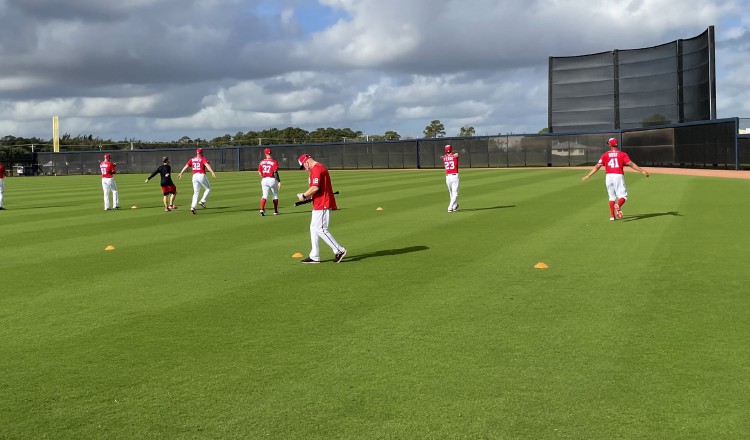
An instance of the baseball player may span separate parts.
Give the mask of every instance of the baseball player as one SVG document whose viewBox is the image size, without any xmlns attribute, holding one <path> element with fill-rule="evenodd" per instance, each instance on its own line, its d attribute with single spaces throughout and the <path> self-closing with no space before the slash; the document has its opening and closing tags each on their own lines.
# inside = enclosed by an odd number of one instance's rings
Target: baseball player
<svg viewBox="0 0 750 440">
<path fill-rule="evenodd" d="M 443 161 L 446 174 L 446 183 L 449 189 L 450 201 L 448 207 L 448 213 L 458 211 L 459 206 L 457 202 L 459 183 L 459 178 L 458 174 L 459 162 L 458 153 L 453 153 L 451 145 L 445 145 L 445 155 L 440 157 Z"/>
<path fill-rule="evenodd" d="M 116 172 L 116 164 L 111 161 L 111 157 L 108 153 L 104 155 L 104 160 L 100 164 L 100 169 L 102 177 L 102 183 L 104 202 L 104 211 L 110 210 L 110 205 L 114 209 L 120 209 L 119 204 L 119 195 L 116 183 L 113 176 Z M 112 206 L 110 204 L 109 193 L 112 192 Z"/>
<path fill-rule="evenodd" d="M 165 213 L 177 208 L 174 205 L 174 200 L 176 196 L 176 187 L 171 178 L 171 165 L 168 157 L 164 156 L 162 159 L 162 165 L 157 168 L 145 181 L 146 183 L 157 174 L 160 174 L 160 183 L 163 195 L 163 201 L 165 208 Z M 168 195 L 169 197 L 169 204 L 168 201 Z"/>
<path fill-rule="evenodd" d="M 335 197 L 333 193 L 330 175 L 327 169 L 321 164 L 313 160 L 311 156 L 304 154 L 297 159 L 301 169 L 309 170 L 309 188 L 303 193 L 296 194 L 300 201 L 312 199 L 313 206 L 310 230 L 312 247 L 309 256 L 301 261 L 308 264 L 320 262 L 319 243 L 320 237 L 334 251 L 334 260 L 337 264 L 342 261 L 348 251 L 339 244 L 328 230 L 330 215 L 330 211 L 337 209 Z"/>
<path fill-rule="evenodd" d="M 191 167 L 193 175 L 192 178 L 192 182 L 194 191 L 191 206 L 191 210 L 192 214 L 196 214 L 196 207 L 198 203 L 204 208 L 206 208 L 206 200 L 211 190 L 210 188 L 210 184 L 206 176 L 206 170 L 208 170 L 215 179 L 216 175 L 211 167 L 209 162 L 203 155 L 203 148 L 197 148 L 196 152 L 196 156 L 188 160 L 188 161 L 181 171 L 178 176 L 178 180 L 181 179 L 182 175 L 188 167 Z M 198 200 L 201 185 L 204 187 L 204 193 L 199 203 Z"/>
<path fill-rule="evenodd" d="M 280 190 L 281 183 L 278 171 L 278 163 L 272 157 L 270 148 L 264 149 L 265 158 L 259 162 L 258 172 L 261 178 L 262 196 L 260 203 L 260 215 L 265 217 L 265 206 L 270 191 L 273 197 L 274 215 L 278 215 L 278 190 Z"/>
<path fill-rule="evenodd" d="M 610 138 L 607 143 L 611 149 L 602 155 L 597 163 L 588 174 L 582 178 L 582 182 L 586 180 L 603 166 L 605 167 L 605 182 L 609 197 L 610 217 L 610 221 L 615 221 L 616 218 L 623 219 L 623 214 L 621 208 L 625 203 L 627 199 L 627 191 L 624 178 L 624 167 L 626 165 L 648 177 L 649 173 L 638 166 L 635 162 L 631 161 L 629 157 L 625 152 L 618 150 L 618 141 L 614 138 Z"/>
<path fill-rule="evenodd" d="M 1 163 L 0 164 L 0 210 L 4 210 L 3 200 L 5 187 L 5 176 L 6 170 L 5 166 Z"/>
</svg>

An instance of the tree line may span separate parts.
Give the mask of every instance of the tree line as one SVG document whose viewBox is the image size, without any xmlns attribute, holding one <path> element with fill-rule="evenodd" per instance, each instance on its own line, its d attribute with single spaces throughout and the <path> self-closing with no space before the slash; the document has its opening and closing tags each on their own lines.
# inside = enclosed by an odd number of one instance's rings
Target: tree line
<svg viewBox="0 0 750 440">
<path fill-rule="evenodd" d="M 227 134 L 212 139 L 194 138 L 183 136 L 175 141 L 165 142 L 144 141 L 132 138 L 119 141 L 99 137 L 92 134 L 72 136 L 68 132 L 59 138 L 60 148 L 65 151 L 98 149 L 105 150 L 128 149 L 148 149 L 190 147 L 197 145 L 222 146 L 255 145 L 275 145 L 324 143 L 402 140 L 402 135 L 395 131 L 387 131 L 381 135 L 364 135 L 362 131 L 356 131 L 349 128 L 318 128 L 310 132 L 298 127 L 287 127 L 282 129 L 275 128 L 259 131 L 238 132 L 233 135 Z M 52 151 L 52 139 L 31 138 L 17 137 L 8 135 L 0 138 L 0 151 L 5 150 L 6 156 L 9 152 L 7 148 L 19 148 L 18 152 L 14 152 L 13 156 L 30 151 Z M 447 136 L 444 124 L 439 120 L 433 120 L 423 129 L 424 138 L 438 138 Z M 474 127 L 467 126 L 461 127 L 457 137 L 471 137 L 476 135 Z M 412 139 L 410 136 L 403 139 Z"/>
</svg>

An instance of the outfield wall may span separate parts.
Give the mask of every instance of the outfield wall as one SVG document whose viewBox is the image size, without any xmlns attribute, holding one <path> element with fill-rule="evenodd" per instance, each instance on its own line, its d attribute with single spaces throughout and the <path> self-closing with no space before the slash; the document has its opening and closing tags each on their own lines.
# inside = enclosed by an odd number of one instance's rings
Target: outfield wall
<svg viewBox="0 0 750 440">
<path fill-rule="evenodd" d="M 611 137 L 619 138 L 623 150 L 637 163 L 644 166 L 731 169 L 750 169 L 750 136 L 738 134 L 738 118 L 732 118 L 641 129 L 588 133 L 498 135 L 475 137 L 421 139 L 394 141 L 262 146 L 204 146 L 204 153 L 216 171 L 245 171 L 256 170 L 266 148 L 271 148 L 282 169 L 297 169 L 297 157 L 305 152 L 332 169 L 371 169 L 442 168 L 441 156 L 447 143 L 460 155 L 460 163 L 462 168 L 545 167 L 560 167 L 593 165 L 608 148 L 605 142 Z M 98 165 L 106 151 L 110 153 L 119 173 L 150 173 L 160 165 L 162 156 L 169 156 L 177 173 L 194 153 L 194 148 L 174 148 L 170 149 L 81 151 L 52 153 L 48 152 L 34 153 L 33 161 L 36 172 L 44 175 L 99 174 Z"/>
</svg>

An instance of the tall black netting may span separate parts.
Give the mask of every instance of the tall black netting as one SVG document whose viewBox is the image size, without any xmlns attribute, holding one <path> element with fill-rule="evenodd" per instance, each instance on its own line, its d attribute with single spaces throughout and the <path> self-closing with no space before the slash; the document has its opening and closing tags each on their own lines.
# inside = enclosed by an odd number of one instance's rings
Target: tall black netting
<svg viewBox="0 0 750 440">
<path fill-rule="evenodd" d="M 702 34 L 691 39 L 681 40 L 682 82 L 682 88 L 683 122 L 699 121 L 712 119 L 711 111 L 713 103 L 711 95 L 705 92 L 711 88 L 712 71 L 711 66 L 712 40 L 711 28 Z"/>
<path fill-rule="evenodd" d="M 567 132 L 603 129 L 611 129 L 615 122 L 615 83 L 614 60 L 612 51 L 596 54 L 568 57 L 549 57 L 549 127 L 551 132 Z"/>
<path fill-rule="evenodd" d="M 618 50 L 619 87 L 619 104 L 620 128 L 638 128 L 650 126 L 671 124 L 679 121 L 678 61 L 676 44 L 670 43 L 661 46 L 632 50 Z"/>
<path fill-rule="evenodd" d="M 549 57 L 549 90 L 548 129 L 552 133 L 585 131 L 646 128 L 685 122 L 710 120 L 715 117 L 711 110 L 715 108 L 715 69 L 712 65 L 714 50 L 713 27 L 709 27 L 706 31 L 695 37 L 646 48 L 632 49 L 569 57 Z"/>
</svg>

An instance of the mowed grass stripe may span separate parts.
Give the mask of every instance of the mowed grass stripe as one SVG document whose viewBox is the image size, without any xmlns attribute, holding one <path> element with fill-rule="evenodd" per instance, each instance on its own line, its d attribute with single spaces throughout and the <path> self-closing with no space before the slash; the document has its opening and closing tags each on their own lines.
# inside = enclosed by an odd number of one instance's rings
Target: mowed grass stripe
<svg viewBox="0 0 750 440">
<path fill-rule="evenodd" d="M 124 243 L 101 259 L 74 256 L 86 248 L 70 243 L 56 298 L 50 290 L 39 303 L 22 295 L 0 299 L 6 339 L 10 356 L 0 362 L 0 383 L 8 392 L 9 435 L 41 436 L 53 431 L 60 438 L 107 436 L 111 438 L 177 437 L 378 438 L 439 438 L 447 436 L 532 438 L 665 438 L 678 431 L 694 437 L 738 435 L 746 425 L 746 388 L 729 386 L 742 378 L 748 298 L 738 293 L 715 296 L 690 286 L 724 264 L 709 258 L 698 271 L 680 269 L 694 261 L 678 231 L 700 230 L 709 215 L 682 214 L 687 208 L 733 209 L 726 204 L 708 200 L 718 189 L 730 198 L 742 193 L 741 184 L 708 182 L 705 195 L 689 187 L 696 179 L 627 177 L 631 195 L 625 221 L 609 223 L 602 173 L 583 185 L 576 170 L 480 170 L 462 173 L 462 211 L 446 214 L 447 192 L 441 173 L 431 171 L 380 192 L 357 188 L 353 199 L 347 176 L 368 181 L 373 172 L 334 173 L 334 181 L 342 184 L 342 210 L 332 214 L 332 232 L 352 252 L 344 263 L 306 266 L 289 257 L 292 251 L 308 252 L 309 205 L 274 218 L 257 215 L 258 186 L 222 173 L 209 207 L 196 216 L 152 210 L 116 212 L 128 217 L 104 217 L 110 236 Z M 306 186 L 305 174 L 284 179 L 286 197 Z M 724 286 L 737 287 L 743 279 L 723 268 Z M 153 243 L 168 246 L 170 266 L 165 267 Z M 725 255 L 729 260 L 742 257 L 742 237 Z M 535 270 L 533 263 L 549 256 L 550 270 Z M 35 273 L 39 268 L 14 267 L 19 278 Z M 715 374 L 715 363 L 726 357 L 732 363 Z M 247 209 L 232 211 L 247 190 Z M 381 198 L 398 200 L 377 213 Z M 697 242 L 709 249 L 712 238 L 706 234 Z M 715 234 L 715 242 L 730 243 L 725 234 Z M 140 224 L 169 218 L 172 223 Z M 660 191 L 643 191 L 658 182 Z"/>
</svg>

